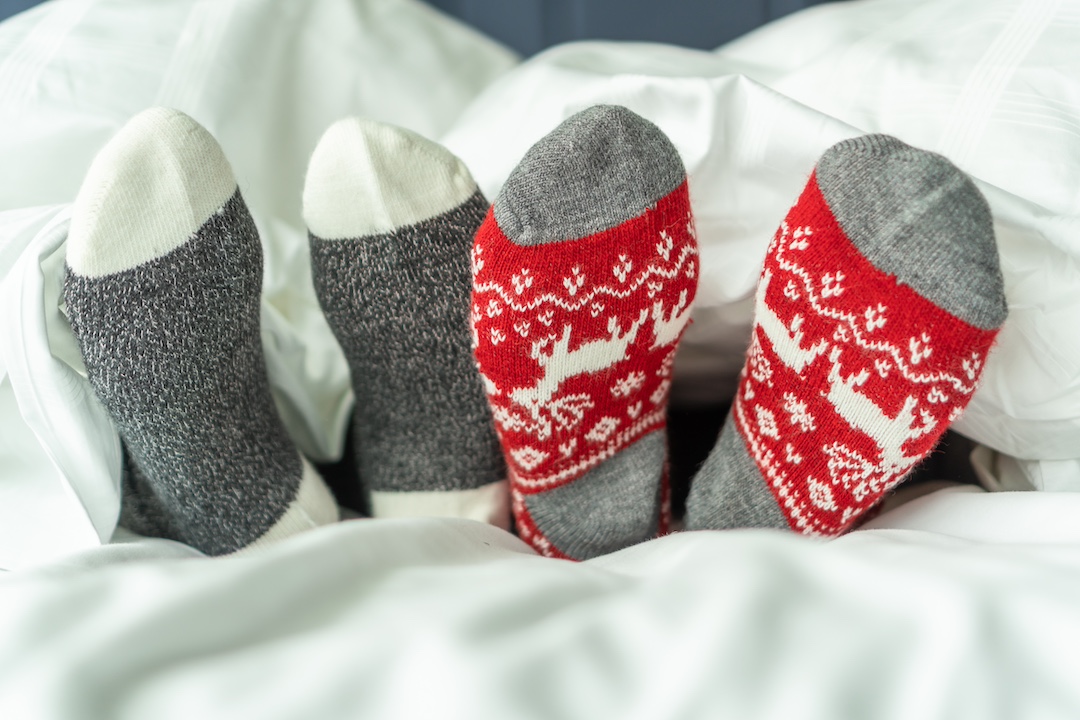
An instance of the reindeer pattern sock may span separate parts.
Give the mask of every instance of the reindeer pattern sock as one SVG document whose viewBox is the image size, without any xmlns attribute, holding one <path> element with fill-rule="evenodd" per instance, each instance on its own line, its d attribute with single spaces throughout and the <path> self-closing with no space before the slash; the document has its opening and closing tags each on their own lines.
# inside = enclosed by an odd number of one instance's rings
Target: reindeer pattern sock
<svg viewBox="0 0 1080 720">
<path fill-rule="evenodd" d="M 488 206 L 464 164 L 444 148 L 405 129 L 353 117 L 331 125 L 320 141 L 310 161 L 304 191 L 304 216 L 309 228 L 313 278 L 319 301 L 348 362 L 356 401 L 353 428 L 360 479 L 374 516 L 441 516 L 469 518 L 509 527 L 509 496 L 502 457 L 469 343 L 469 257 L 472 240 Z"/>
<path fill-rule="evenodd" d="M 714 449 L 694 479 L 687 505 L 687 529 L 778 527 L 808 534 L 836 535 L 847 531 L 923 458 L 970 400 L 991 346 L 1007 310 L 989 206 L 972 182 L 944 157 L 909 146 L 890 136 L 871 135 L 840 142 L 824 153 L 802 194 L 769 245 L 757 293 L 752 340 L 732 411 Z"/>
<path fill-rule="evenodd" d="M 476 236 L 473 252 L 472 328 L 477 364 L 482 374 L 510 474 L 514 516 L 519 535 L 544 555 L 585 560 L 650 538 L 667 529 L 666 406 L 675 351 L 697 290 L 697 249 L 683 165 L 674 147 L 657 127 L 623 107 L 599 106 L 577 113 L 532 147 L 509 177 Z"/>
<path fill-rule="evenodd" d="M 215 556 L 262 544 L 338 519 L 338 508 L 321 478 L 294 446 L 277 415 L 270 393 L 260 338 L 261 249 L 258 234 L 220 148 L 207 131 L 179 111 L 154 108 L 135 116 L 94 159 L 74 205 L 68 240 L 64 297 L 92 387 L 115 423 L 125 447 L 124 493 L 121 523 L 139 533 L 179 540 Z"/>
</svg>

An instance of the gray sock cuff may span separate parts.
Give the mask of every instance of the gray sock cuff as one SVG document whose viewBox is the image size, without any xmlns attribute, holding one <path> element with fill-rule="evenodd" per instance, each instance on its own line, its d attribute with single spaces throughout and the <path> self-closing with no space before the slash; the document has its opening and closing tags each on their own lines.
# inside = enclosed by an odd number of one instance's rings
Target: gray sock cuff
<svg viewBox="0 0 1080 720">
<path fill-rule="evenodd" d="M 494 205 L 495 219 L 505 236 L 517 244 L 527 246 L 577 239 L 612 228 L 643 213 L 685 181 L 686 173 L 677 150 L 657 126 L 624 107 L 611 105 L 597 105 L 573 115 L 533 146 L 508 178 Z"/>
</svg>

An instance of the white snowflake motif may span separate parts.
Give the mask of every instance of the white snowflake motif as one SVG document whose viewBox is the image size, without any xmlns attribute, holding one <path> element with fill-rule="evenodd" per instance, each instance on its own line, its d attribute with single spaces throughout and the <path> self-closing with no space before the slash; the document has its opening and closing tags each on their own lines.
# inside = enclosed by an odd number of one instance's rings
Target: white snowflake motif
<svg viewBox="0 0 1080 720">
<path fill-rule="evenodd" d="M 848 328 L 846 325 L 838 324 L 834 332 L 833 340 L 840 343 L 845 343 L 849 341 L 851 336 Z"/>
<path fill-rule="evenodd" d="M 697 239 L 696 229 L 694 225 L 692 217 L 688 213 L 686 223 L 686 227 L 687 235 L 691 238 L 695 240 Z"/>
<path fill-rule="evenodd" d="M 834 273 L 826 273 L 821 279 L 822 286 L 821 291 L 822 298 L 826 298 L 838 296 L 843 293 L 844 289 L 840 284 L 846 277 L 842 272 L 837 271 Z"/>
<path fill-rule="evenodd" d="M 524 267 L 519 274 L 512 275 L 512 283 L 514 286 L 516 294 L 520 295 L 528 288 L 532 286 L 533 282 L 533 278 L 530 274 L 530 270 Z"/>
<path fill-rule="evenodd" d="M 611 388 L 611 392 L 614 398 L 628 397 L 641 388 L 644 383 L 645 377 L 645 373 L 640 371 L 632 371 L 624 378 L 615 382 Z"/>
<path fill-rule="evenodd" d="M 947 395 L 938 387 L 932 387 L 927 396 L 927 401 L 933 404 L 939 404 L 947 401 L 948 399 Z"/>
<path fill-rule="evenodd" d="M 929 346 L 930 338 L 924 331 L 918 340 L 912 337 L 909 341 L 910 359 L 911 363 L 917 365 L 932 354 L 932 348 Z"/>
<path fill-rule="evenodd" d="M 618 256 L 619 263 L 612 267 L 613 274 L 619 281 L 621 283 L 625 283 L 628 276 L 633 266 L 632 262 L 625 253 Z"/>
<path fill-rule="evenodd" d="M 766 254 L 771 255 L 775 250 L 778 244 L 784 240 L 789 236 L 789 228 L 786 221 L 781 221 L 781 225 L 774 234 L 769 243 Z"/>
<path fill-rule="evenodd" d="M 875 368 L 879 375 L 883 378 L 887 377 L 891 368 L 889 361 L 883 358 L 879 358 L 874 361 Z"/>
<path fill-rule="evenodd" d="M 585 278 L 579 266 L 572 267 L 572 277 L 563 277 L 563 284 L 570 296 L 574 296 L 580 288 L 584 285 Z"/>
<path fill-rule="evenodd" d="M 547 405 L 547 410 L 551 417 L 561 429 L 569 431 L 575 427 L 583 420 L 586 410 L 590 409 L 595 406 L 590 396 L 585 393 L 563 395 L 554 399 Z"/>
<path fill-rule="evenodd" d="M 537 318 L 540 322 L 546 326 L 550 327 L 554 319 L 554 311 L 548 309 L 548 311 L 538 314 Z"/>
<path fill-rule="evenodd" d="M 754 408 L 758 427 L 760 432 L 764 435 L 776 439 L 780 439 L 779 429 L 774 414 L 769 410 L 759 405 Z"/>
<path fill-rule="evenodd" d="M 660 236 L 661 240 L 656 245 L 657 252 L 664 260 L 666 262 L 670 260 L 670 254 L 673 247 L 673 241 L 666 231 L 661 231 Z"/>
<path fill-rule="evenodd" d="M 524 338 L 528 336 L 529 331 L 530 327 L 530 323 L 526 321 L 518 321 L 520 322 L 515 322 L 513 326 L 515 331 Z"/>
<path fill-rule="evenodd" d="M 662 360 L 656 372 L 656 376 L 663 378 L 670 378 L 672 375 L 676 352 L 672 350 Z"/>
<path fill-rule="evenodd" d="M 481 245 L 475 245 L 471 254 L 471 271 L 474 278 L 478 275 L 484 266 L 484 261 L 481 259 L 482 249 Z"/>
<path fill-rule="evenodd" d="M 525 446 L 510 451 L 510 455 L 518 465 L 527 471 L 531 471 L 542 463 L 549 457 L 548 453 L 529 446 Z"/>
<path fill-rule="evenodd" d="M 558 448 L 562 457 L 567 458 L 571 457 L 576 447 L 578 441 L 574 438 L 570 438 L 567 442 L 559 444 Z"/>
<path fill-rule="evenodd" d="M 507 336 L 500 330 L 496 328 L 491 328 L 490 335 L 492 345 L 496 346 L 507 339 Z"/>
<path fill-rule="evenodd" d="M 694 279 L 696 275 L 696 265 L 693 260 L 689 260 L 686 265 L 685 274 L 688 279 Z"/>
<path fill-rule="evenodd" d="M 602 303 L 598 302 L 592 302 L 590 310 L 591 314 L 594 318 L 598 316 L 604 312 L 605 307 Z"/>
<path fill-rule="evenodd" d="M 923 407 L 919 412 L 921 423 L 918 427 L 913 428 L 911 438 L 913 439 L 926 434 L 934 430 L 937 424 L 936 420 L 932 413 Z"/>
<path fill-rule="evenodd" d="M 811 476 L 807 478 L 807 483 L 810 499 L 814 506 L 824 511 L 835 512 L 838 508 L 833 496 L 832 492 L 828 485 L 818 481 Z"/>
<path fill-rule="evenodd" d="M 584 437 L 591 442 L 596 443 L 606 441 L 619 425 L 619 420 L 613 417 L 606 416 L 600 419 L 596 424 Z"/>
<path fill-rule="evenodd" d="M 982 359 L 978 353 L 973 353 L 971 357 L 962 361 L 962 367 L 969 380 L 974 380 L 976 377 L 982 365 Z"/>
<path fill-rule="evenodd" d="M 648 296 L 651 298 L 655 297 L 656 294 L 662 290 L 664 286 L 662 282 L 649 281 L 647 284 Z"/>
<path fill-rule="evenodd" d="M 756 333 L 754 333 L 750 347 L 748 351 L 748 357 L 747 366 L 753 379 L 759 382 L 771 385 L 772 370 L 770 361 L 764 354 Z"/>
<path fill-rule="evenodd" d="M 502 313 L 502 308 L 498 301 L 494 298 L 489 301 L 486 311 L 488 317 L 494 318 Z"/>
<path fill-rule="evenodd" d="M 869 483 L 878 471 L 878 466 L 865 458 L 859 453 L 840 443 L 832 443 L 824 449 L 829 458 L 827 465 L 833 482 L 841 484 L 851 492 L 857 501 L 862 499 L 869 493 Z"/>
<path fill-rule="evenodd" d="M 806 403 L 799 400 L 793 392 L 784 393 L 784 409 L 789 415 L 790 423 L 798 426 L 804 432 L 816 430 L 816 421 L 813 415 L 808 412 Z"/>
<path fill-rule="evenodd" d="M 789 280 L 782 293 L 790 300 L 795 301 L 801 297 L 797 286 L 793 280 Z"/>
<path fill-rule="evenodd" d="M 640 400 L 627 407 L 627 414 L 631 419 L 635 419 L 639 416 L 642 409 L 642 403 Z"/>
<path fill-rule="evenodd" d="M 864 313 L 864 317 L 866 321 L 865 325 L 867 332 L 872 332 L 877 329 L 883 327 L 887 323 L 884 314 L 887 309 L 884 305 L 879 303 L 875 308 L 867 308 Z"/>
<path fill-rule="evenodd" d="M 803 457 L 796 452 L 794 447 L 791 443 L 787 443 L 785 447 L 785 459 L 790 464 L 796 465 L 801 464 Z"/>
<path fill-rule="evenodd" d="M 791 250 L 804 250 L 809 246 L 806 238 L 811 236 L 813 234 L 812 229 L 808 226 L 804 226 L 796 229 L 792 234 L 792 241 L 789 246 Z"/>
<path fill-rule="evenodd" d="M 661 405 L 666 398 L 671 384 L 670 380 L 664 378 L 650 396 L 650 401 L 655 405 Z"/>
</svg>

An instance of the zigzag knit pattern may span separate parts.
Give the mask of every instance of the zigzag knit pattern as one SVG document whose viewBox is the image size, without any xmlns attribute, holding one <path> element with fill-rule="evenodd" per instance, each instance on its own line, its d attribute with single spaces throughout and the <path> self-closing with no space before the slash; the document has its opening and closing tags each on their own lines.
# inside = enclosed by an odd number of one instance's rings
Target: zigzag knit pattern
<svg viewBox="0 0 1080 720">
<path fill-rule="evenodd" d="M 951 315 L 867 261 L 843 233 L 813 177 L 770 243 L 758 290 L 757 311 L 751 344 L 732 414 L 749 451 L 793 530 L 808 534 L 836 535 L 846 530 L 932 450 L 938 438 L 969 402 L 997 331 L 979 329 Z"/>
<path fill-rule="evenodd" d="M 545 539 L 529 516 L 522 496 L 549 490 L 571 482 L 646 435 L 664 427 L 675 349 L 689 317 L 697 286 L 698 250 L 685 182 L 643 214 L 604 232 L 552 246 L 522 246 L 507 240 L 490 212 L 477 234 L 472 254 L 473 290 L 471 320 L 475 353 L 509 469 L 514 511 L 519 535 L 547 556 L 564 557 Z M 666 532 L 669 513 L 665 472 L 660 533 Z"/>
</svg>

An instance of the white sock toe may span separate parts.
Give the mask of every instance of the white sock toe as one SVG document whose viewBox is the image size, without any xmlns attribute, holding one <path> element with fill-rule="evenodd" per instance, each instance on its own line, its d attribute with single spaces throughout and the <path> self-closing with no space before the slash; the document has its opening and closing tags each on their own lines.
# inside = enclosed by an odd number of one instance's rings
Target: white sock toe
<svg viewBox="0 0 1080 720">
<path fill-rule="evenodd" d="M 440 215 L 459 206 L 477 191 L 477 186 L 468 170 L 458 158 L 439 145 L 403 128 L 360 118 L 348 118 L 337 122 L 324 133 L 310 159 L 303 197 L 303 214 L 308 227 L 314 235 L 324 240 L 356 238 L 387 233 Z"/>
<path fill-rule="evenodd" d="M 135 116 L 102 148 L 88 171 L 73 207 L 67 247 L 67 264 L 77 274 L 86 277 L 98 277 L 127 270 L 164 255 L 185 243 L 236 191 L 237 186 L 230 167 L 215 139 L 201 126 L 181 111 L 155 106 Z"/>
</svg>

